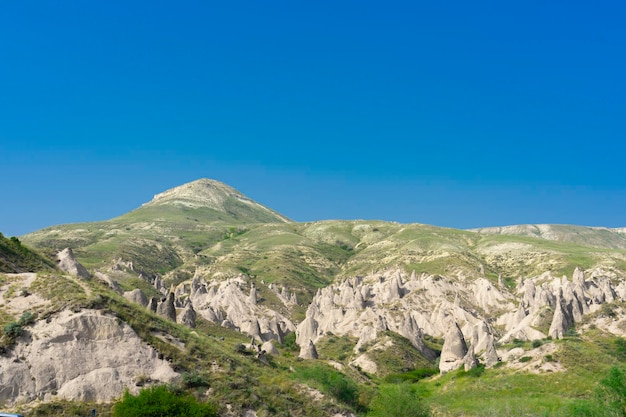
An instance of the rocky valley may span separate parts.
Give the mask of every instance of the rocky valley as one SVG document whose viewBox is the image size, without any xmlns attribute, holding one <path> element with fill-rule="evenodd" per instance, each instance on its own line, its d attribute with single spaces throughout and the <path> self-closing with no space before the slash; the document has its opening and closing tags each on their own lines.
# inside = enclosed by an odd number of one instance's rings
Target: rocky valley
<svg viewBox="0 0 626 417">
<path fill-rule="evenodd" d="M 163 192 L 137 209 L 109 221 L 52 226 L 19 238 L 0 238 L 0 317 L 4 330 L 0 347 L 0 403 L 5 408 L 42 416 L 54 406 L 66 413 L 70 404 L 87 404 L 106 416 L 125 391 L 135 395 L 145 388 L 165 383 L 193 393 L 198 400 L 215 403 L 223 416 L 344 416 L 376 414 L 377 399 L 390 390 L 410 386 L 411 397 L 432 414 L 444 416 L 575 415 L 575 411 L 594 406 L 603 378 L 626 364 L 626 229 L 557 225 L 527 225 L 469 230 L 367 220 L 296 223 L 217 181 L 203 179 Z"/>
</svg>

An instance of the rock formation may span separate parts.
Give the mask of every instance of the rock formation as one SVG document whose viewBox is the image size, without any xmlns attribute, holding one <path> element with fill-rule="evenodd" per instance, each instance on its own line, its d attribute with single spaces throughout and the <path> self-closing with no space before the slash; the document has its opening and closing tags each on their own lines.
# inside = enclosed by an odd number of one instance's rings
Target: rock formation
<svg viewBox="0 0 626 417">
<path fill-rule="evenodd" d="M 468 349 L 462 332 L 456 321 L 450 327 L 445 337 L 440 359 L 439 368 L 441 373 L 446 373 L 457 369 L 464 364 L 464 359 L 468 351 Z"/>
<path fill-rule="evenodd" d="M 318 354 L 315 346 L 312 340 L 309 340 L 309 343 L 302 346 L 300 352 L 299 357 L 303 359 L 318 359 Z"/>
<path fill-rule="evenodd" d="M 98 280 L 106 284 L 111 289 L 119 294 L 123 294 L 123 291 L 117 282 L 114 280 L 108 275 L 100 272 L 96 272 L 94 275 Z"/>
<path fill-rule="evenodd" d="M 574 323 L 573 317 L 572 317 L 570 312 L 563 306 L 562 299 L 562 293 L 557 297 L 556 304 L 553 319 L 549 331 L 549 335 L 553 338 L 557 339 L 559 338 L 563 338 L 566 333 L 569 329 L 573 327 Z"/>
<path fill-rule="evenodd" d="M 109 401 L 120 396 L 127 389 L 134 393 L 138 392 L 135 382 L 138 376 L 146 376 L 156 382 L 167 383 L 178 377 L 165 360 L 159 359 L 156 351 L 145 344 L 129 326 L 115 318 L 90 310 L 85 310 L 78 313 L 64 311 L 52 317 L 49 321 L 41 320 L 29 328 L 29 334 L 19 338 L 16 346 L 5 356 L 0 356 L 0 403 L 12 404 L 41 399 L 45 401 L 56 399 L 91 401 Z"/>
<path fill-rule="evenodd" d="M 176 309 L 174 303 L 174 294 L 169 292 L 168 296 L 163 299 L 157 303 L 156 312 L 158 314 L 169 319 L 169 320 L 176 321 Z"/>
<path fill-rule="evenodd" d="M 137 288 L 131 291 L 124 292 L 124 297 L 130 301 L 138 304 L 144 307 L 148 307 L 149 301 L 145 295 L 142 290 Z"/>
<path fill-rule="evenodd" d="M 177 321 L 182 324 L 188 327 L 192 328 L 196 328 L 196 313 L 191 303 L 187 303 L 187 304 L 177 316 Z"/>
<path fill-rule="evenodd" d="M 66 248 L 57 254 L 57 264 L 60 269 L 72 275 L 87 279 L 89 279 L 90 275 L 86 268 L 77 261 L 74 256 L 73 252 L 70 248 Z"/>
</svg>

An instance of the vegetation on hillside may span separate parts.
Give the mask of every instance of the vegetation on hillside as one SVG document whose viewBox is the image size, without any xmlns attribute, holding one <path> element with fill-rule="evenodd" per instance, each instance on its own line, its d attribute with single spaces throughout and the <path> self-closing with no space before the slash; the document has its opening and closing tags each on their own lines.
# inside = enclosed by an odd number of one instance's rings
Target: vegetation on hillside
<svg viewBox="0 0 626 417">
<path fill-rule="evenodd" d="M 126 299 L 94 280 L 81 282 L 57 273 L 41 273 L 30 289 L 51 302 L 35 314 L 41 319 L 64 309 L 95 308 L 127 322 L 144 341 L 156 349 L 183 376 L 178 386 L 146 387 L 137 397 L 127 393 L 113 408 L 103 409 L 103 415 L 213 415 L 226 412 L 226 404 L 235 416 L 250 408 L 259 415 L 324 416 L 349 410 L 361 417 L 429 416 L 513 416 L 580 416 L 623 415 L 626 398 L 626 341 L 590 326 L 581 335 L 573 330 L 562 340 L 513 341 L 511 345 L 524 351 L 518 363 L 530 364 L 534 350 L 549 342 L 554 349 L 538 359 L 538 363 L 555 365 L 553 372 L 535 373 L 535 369 L 518 370 L 500 365 L 438 375 L 437 363 L 425 359 L 408 340 L 393 332 L 381 331 L 377 340 L 355 352 L 356 338 L 328 333 L 317 344 L 319 361 L 298 360 L 294 334 L 287 335 L 278 355 L 262 361 L 244 346 L 250 340 L 244 335 L 198 318 L 195 330 L 173 323 Z M 577 237 L 548 240 L 544 236 L 524 234 L 487 234 L 423 225 L 373 221 L 328 221 L 305 223 L 284 222 L 271 211 L 228 197 L 221 208 L 171 204 L 167 199 L 105 222 L 57 226 L 25 236 L 23 240 L 49 255 L 68 246 L 88 268 L 117 272 L 124 291 L 139 287 L 153 296 L 159 295 L 146 278 L 162 277 L 166 285 L 178 284 L 196 275 L 219 279 L 244 274 L 253 282 L 287 286 L 297 297 L 299 306 L 284 306 L 267 286 L 258 286 L 259 303 L 275 308 L 296 322 L 303 318 L 306 306 L 318 289 L 346 278 L 392 268 L 450 276 L 482 276 L 513 290 L 519 277 L 530 277 L 549 271 L 555 276 L 570 275 L 576 266 L 585 270 L 598 267 L 623 275 L 626 265 L 626 251 L 620 245 L 621 237 L 608 232 L 566 227 L 555 228 L 560 233 L 577 233 Z M 377 375 L 368 374 L 351 362 L 364 352 L 377 367 Z M 0 319 L 8 335 L 17 335 L 20 324 L 0 307 Z M 14 253 L 30 253 L 34 262 L 38 255 L 22 246 L 17 239 L 3 239 Z M 69 404 L 56 403 L 39 407 L 58 407 L 56 415 L 69 415 Z M 612 303 L 598 313 L 610 316 L 625 306 Z M 442 341 L 428 336 L 426 342 L 434 351 L 441 351 Z M 535 324 L 546 332 L 550 322 Z M 7 251 L 0 245 L 0 262 Z M 387 348 L 374 350 L 376 343 Z"/>
<path fill-rule="evenodd" d="M 55 267 L 54 263 L 39 254 L 33 250 L 23 245 L 17 237 L 6 238 L 0 232 L 0 273 L 13 273 L 32 272 L 46 270 L 50 270 Z"/>
</svg>

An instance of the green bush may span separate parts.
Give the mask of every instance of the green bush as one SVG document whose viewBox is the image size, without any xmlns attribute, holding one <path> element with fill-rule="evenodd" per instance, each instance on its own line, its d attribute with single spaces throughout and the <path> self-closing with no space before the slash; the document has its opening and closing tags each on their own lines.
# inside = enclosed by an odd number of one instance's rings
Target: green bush
<svg viewBox="0 0 626 417">
<path fill-rule="evenodd" d="M 31 312 L 25 311 L 21 316 L 18 322 L 18 324 L 22 326 L 26 326 L 34 323 L 35 319 L 35 317 Z"/>
<path fill-rule="evenodd" d="M 3 331 L 3 332 L 8 338 L 13 339 L 17 338 L 18 337 L 22 334 L 23 330 L 22 326 L 16 322 L 11 322 L 4 326 Z"/>
<path fill-rule="evenodd" d="M 199 404 L 191 394 L 177 393 L 173 392 L 166 386 L 161 385 L 144 389 L 136 396 L 131 395 L 128 391 L 125 392 L 120 402 L 116 403 L 113 409 L 113 417 L 161 417 L 165 416 L 172 417 L 216 417 L 218 414 L 218 407 L 212 404 Z"/>
<path fill-rule="evenodd" d="M 426 417 L 430 415 L 430 410 L 422 401 L 417 394 L 415 385 L 405 383 L 403 384 L 385 384 L 380 386 L 378 394 L 370 403 L 370 410 L 367 415 L 369 417 Z"/>
<path fill-rule="evenodd" d="M 209 387 L 210 385 L 209 381 L 204 375 L 193 372 L 194 373 L 189 373 L 185 372 L 187 373 L 183 373 L 182 378 L 183 385 L 188 388 Z"/>
<path fill-rule="evenodd" d="M 483 364 L 479 364 L 479 365 L 467 371 L 463 371 L 462 370 L 461 375 L 465 376 L 476 377 L 480 377 L 485 371 L 485 367 Z"/>
</svg>

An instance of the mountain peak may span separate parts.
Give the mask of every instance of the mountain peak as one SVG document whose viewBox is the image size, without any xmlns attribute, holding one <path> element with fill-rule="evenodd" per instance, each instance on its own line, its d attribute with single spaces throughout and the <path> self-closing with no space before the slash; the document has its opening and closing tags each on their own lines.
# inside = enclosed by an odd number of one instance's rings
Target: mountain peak
<svg viewBox="0 0 626 417">
<path fill-rule="evenodd" d="M 210 209 L 242 219 L 274 222 L 290 222 L 287 218 L 247 197 L 235 189 L 219 181 L 203 178 L 170 189 L 155 195 L 151 201 L 141 206 L 146 207 L 173 206 L 194 209 Z"/>
<path fill-rule="evenodd" d="M 219 181 L 203 178 L 170 189 L 155 195 L 151 201 L 142 206 L 167 205 L 173 205 L 184 206 L 192 208 L 198 208 L 202 207 L 215 209 L 221 211 L 225 200 L 231 197 L 247 199 L 248 198 L 231 187 Z"/>
</svg>

